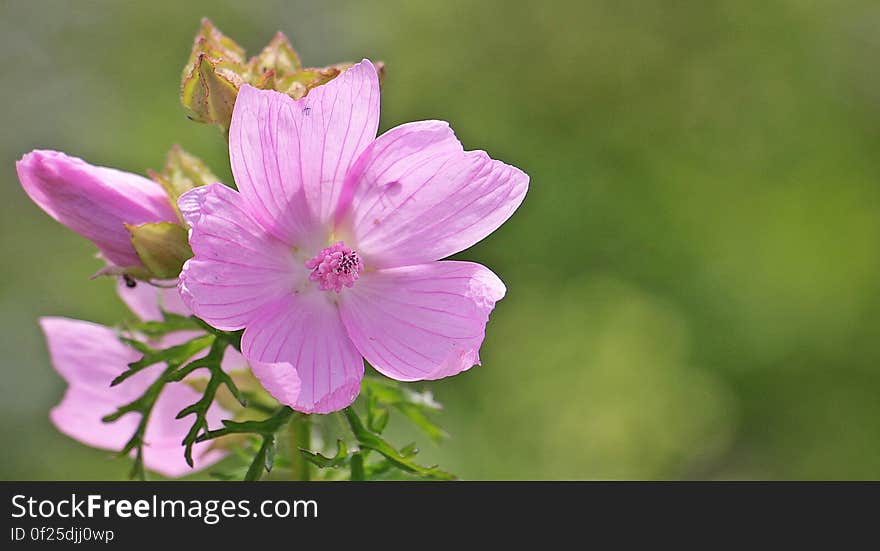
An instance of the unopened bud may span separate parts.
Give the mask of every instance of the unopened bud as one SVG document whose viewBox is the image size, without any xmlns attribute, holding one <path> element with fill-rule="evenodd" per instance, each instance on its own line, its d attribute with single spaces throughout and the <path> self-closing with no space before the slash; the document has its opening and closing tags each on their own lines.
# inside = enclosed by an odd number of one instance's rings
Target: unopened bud
<svg viewBox="0 0 880 551">
<path fill-rule="evenodd" d="M 178 277 L 184 262 L 192 256 L 192 251 L 188 243 L 188 232 L 183 226 L 168 222 L 160 222 L 125 226 L 131 236 L 131 242 L 141 261 L 148 272 L 151 279 L 173 279 Z"/>
<path fill-rule="evenodd" d="M 164 167 L 160 173 L 148 171 L 149 176 L 164 188 L 175 208 L 179 196 L 193 188 L 221 181 L 207 166 L 201 159 L 185 151 L 179 145 L 174 145 L 168 152 Z"/>
</svg>

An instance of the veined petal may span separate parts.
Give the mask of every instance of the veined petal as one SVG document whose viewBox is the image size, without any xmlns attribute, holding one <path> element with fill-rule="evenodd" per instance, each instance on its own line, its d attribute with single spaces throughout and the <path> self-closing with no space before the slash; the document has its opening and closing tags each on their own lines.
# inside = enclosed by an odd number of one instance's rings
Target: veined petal
<svg viewBox="0 0 880 551">
<path fill-rule="evenodd" d="M 264 307 L 245 329 L 242 340 L 242 353 L 254 367 L 255 376 L 268 380 L 270 392 L 278 399 L 295 409 L 307 413 L 328 413 L 342 409 L 351 404 L 358 394 L 364 369 L 362 358 L 347 336 L 336 307 L 322 291 L 284 297 Z M 292 379 L 279 372 L 284 366 L 262 366 L 258 363 L 290 364 L 298 376 L 300 387 L 294 401 L 286 401 L 294 395 Z"/>
<path fill-rule="evenodd" d="M 94 243 L 109 262 L 121 267 L 140 266 L 141 262 L 131 243 L 131 237 L 124 224 L 136 225 L 153 222 L 175 222 L 177 217 L 164 191 L 159 184 L 141 176 L 109 168 L 93 166 L 80 159 L 59 152 L 37 150 L 26 155 L 15 164 L 19 178 L 24 189 L 31 199 L 56 220 Z"/>
<path fill-rule="evenodd" d="M 294 366 L 288 362 L 274 363 L 269 363 L 250 360 L 251 368 L 254 375 L 271 396 L 283 404 L 298 404 L 301 390 L 301 381 Z"/>
<path fill-rule="evenodd" d="M 278 298 L 291 293 L 306 271 L 297 268 L 291 249 L 264 229 L 241 205 L 241 197 L 237 192 L 221 184 L 198 187 L 181 196 L 178 203 L 185 220 L 191 226 L 190 243 L 195 256 L 186 262 L 180 276 L 179 287 L 181 297 L 193 313 L 215 327 L 224 330 L 236 330 L 245 327 L 260 308 Z"/>
<path fill-rule="evenodd" d="M 346 173 L 362 151 L 376 137 L 379 115 L 379 83 L 375 68 L 368 60 L 363 60 L 327 84 L 312 89 L 306 97 L 298 100 L 274 91 L 264 91 L 244 85 L 238 93 L 229 133 L 230 157 L 235 181 L 251 212 L 270 231 L 288 244 L 312 247 L 326 238 L 327 223 L 335 211 Z"/>
<path fill-rule="evenodd" d="M 443 261 L 365 273 L 355 286 L 340 295 L 340 314 L 349 336 L 359 351 L 373 367 L 387 376 L 401 381 L 432 380 L 454 375 L 479 363 L 479 352 L 490 312 L 506 292 L 505 286 L 495 274 L 482 265 L 468 262 Z"/>
<path fill-rule="evenodd" d="M 348 175 L 340 203 L 337 224 L 353 233 L 353 245 L 369 267 L 391 267 L 417 264 L 443 258 L 467 248 L 486 237 L 510 217 L 523 200 L 528 188 L 529 177 L 517 168 L 492 159 L 483 151 L 465 151 L 446 122 L 422 121 L 398 126 L 379 137 L 364 151 Z"/>
</svg>

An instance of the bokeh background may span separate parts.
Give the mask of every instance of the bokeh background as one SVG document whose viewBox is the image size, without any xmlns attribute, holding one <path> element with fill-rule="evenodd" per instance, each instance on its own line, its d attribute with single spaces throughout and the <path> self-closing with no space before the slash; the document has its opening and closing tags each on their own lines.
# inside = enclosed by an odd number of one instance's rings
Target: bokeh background
<svg viewBox="0 0 880 551">
<path fill-rule="evenodd" d="M 214 128 L 188 122 L 178 102 L 179 75 L 203 14 L 255 54 L 277 29 L 286 32 L 308 65 L 369 57 L 387 62 L 381 129 L 414 119 L 448 119 L 468 149 L 485 149 L 531 174 L 531 191 L 519 212 L 490 238 L 459 256 L 482 261 L 502 276 L 510 289 L 490 322 L 481 368 L 429 386 L 447 409 L 437 418 L 454 437 L 437 447 L 421 438 L 423 462 L 437 462 L 466 479 L 871 479 L 880 477 L 880 75 L 880 6 L 875 2 L 730 1 L 412 2 L 173 1 L 125 2 L 3 0 L 0 4 L 0 366 L 0 479 L 123 478 L 129 463 L 71 441 L 50 426 L 46 412 L 61 396 L 64 384 L 51 368 L 36 320 L 40 315 L 62 315 L 113 324 L 126 314 L 108 280 L 89 281 L 98 264 L 92 245 L 52 221 L 27 199 L 16 180 L 14 161 L 32 148 L 52 148 L 136 173 L 160 168 L 169 145 L 178 142 L 230 178 L 224 140 Z M 390 437 L 400 445 L 414 436 L 403 420 L 394 420 Z"/>
</svg>

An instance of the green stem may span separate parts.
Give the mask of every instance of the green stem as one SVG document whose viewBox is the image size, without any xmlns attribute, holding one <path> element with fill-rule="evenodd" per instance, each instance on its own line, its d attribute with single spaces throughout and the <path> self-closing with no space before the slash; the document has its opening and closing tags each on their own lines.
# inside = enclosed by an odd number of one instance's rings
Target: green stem
<svg viewBox="0 0 880 551">
<path fill-rule="evenodd" d="M 310 462 L 300 453 L 300 449 L 310 450 L 310 416 L 303 414 L 296 414 L 291 417 L 289 425 L 289 440 L 291 471 L 291 477 L 293 480 L 304 481 L 310 480 Z"/>
</svg>

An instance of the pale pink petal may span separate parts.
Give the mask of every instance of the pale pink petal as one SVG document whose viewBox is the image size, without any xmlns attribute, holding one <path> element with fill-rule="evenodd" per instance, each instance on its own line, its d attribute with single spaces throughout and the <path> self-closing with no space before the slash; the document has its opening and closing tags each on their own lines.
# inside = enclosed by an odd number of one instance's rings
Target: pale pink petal
<svg viewBox="0 0 880 551">
<path fill-rule="evenodd" d="M 61 432 L 90 446 L 116 451 L 122 449 L 134 432 L 140 419 L 136 413 L 130 413 L 111 423 L 102 422 L 102 418 L 140 396 L 165 368 L 164 363 L 149 367 L 118 385 L 111 388 L 111 381 L 127 368 L 127 364 L 140 358 L 140 354 L 120 341 L 113 329 L 87 322 L 62 318 L 42 318 L 40 322 L 46 337 L 53 366 L 69 384 L 61 403 L 50 411 L 50 419 Z M 184 461 L 181 443 L 192 421 L 174 419 L 178 412 L 199 399 L 200 395 L 184 384 L 177 383 L 166 386 L 155 406 L 144 438 L 148 444 L 144 453 L 145 465 L 152 470 L 170 476 L 178 476 L 191 470 Z M 197 468 L 205 466 L 223 456 L 222 452 L 209 451 L 209 445 L 204 444 L 193 449 Z M 224 412 L 217 404 L 209 409 L 209 425 L 218 427 Z"/>
<path fill-rule="evenodd" d="M 117 333 L 111 328 L 88 322 L 63 318 L 45 317 L 40 319 L 40 324 L 45 335 L 52 364 L 58 373 L 71 385 L 88 388 L 96 392 L 110 396 L 122 403 L 127 399 L 135 398 L 152 382 L 145 372 L 131 378 L 124 384 L 111 389 L 110 384 L 113 379 L 124 371 L 128 364 L 141 358 L 141 354 L 119 340 Z"/>
<path fill-rule="evenodd" d="M 120 278 L 117 284 L 117 293 L 130 310 L 142 321 L 159 321 L 163 320 L 162 311 L 169 313 L 185 316 L 191 315 L 191 313 L 180 297 L 176 281 L 158 282 L 159 286 L 145 282 L 137 281 L 135 287 L 130 287 Z"/>
<path fill-rule="evenodd" d="M 49 412 L 50 420 L 60 432 L 85 444 L 93 447 L 115 451 L 120 451 L 133 434 L 139 422 L 139 416 L 135 413 L 129 413 L 112 423 L 104 423 L 101 418 L 115 412 L 119 406 L 127 402 L 118 400 L 109 387 L 102 392 L 89 387 L 72 385 L 66 391 L 62 401 Z"/>
<path fill-rule="evenodd" d="M 230 346 L 225 350 L 221 364 L 221 368 L 228 373 L 245 370 L 249 367 L 246 359 L 236 350 Z"/>
<path fill-rule="evenodd" d="M 144 463 L 146 468 L 169 478 L 177 478 L 185 476 L 206 468 L 224 458 L 228 453 L 224 450 L 210 448 L 210 442 L 196 444 L 193 448 L 193 468 L 186 463 L 183 452 L 183 447 L 178 444 L 174 446 L 146 446 L 144 450 Z"/>
<path fill-rule="evenodd" d="M 367 267 L 391 267 L 415 264 L 441 259 L 471 246 L 491 233 L 510 217 L 523 200 L 528 188 L 529 177 L 517 168 L 492 159 L 483 151 L 465 151 L 446 122 L 425 121 L 401 125 L 383 134 L 365 150 L 353 167 L 347 179 L 337 215 L 337 224 L 353 233 L 352 245 L 363 258 Z"/>
<path fill-rule="evenodd" d="M 245 330 L 242 340 L 242 354 L 255 366 L 256 377 L 266 376 L 268 369 L 281 370 L 283 366 L 267 367 L 255 363 L 291 363 L 301 383 L 295 401 L 284 401 L 287 405 L 306 413 L 327 413 L 347 407 L 358 395 L 363 374 L 363 362 L 360 355 L 346 335 L 336 307 L 328 293 L 316 291 L 282 298 L 263 308 Z M 278 386 L 284 385 L 283 396 L 293 396 L 293 378 L 274 372 L 267 382 L 279 394 Z"/>
<path fill-rule="evenodd" d="M 178 204 L 187 223 L 191 226 L 190 241 L 195 257 L 186 262 L 180 276 L 179 290 L 184 301 L 194 314 L 220 330 L 236 330 L 245 327 L 262 306 L 282 296 L 289 295 L 306 274 L 295 260 L 291 248 L 263 229 L 241 206 L 241 196 L 235 191 L 221 184 L 212 184 L 194 189 L 180 197 Z"/>
<path fill-rule="evenodd" d="M 500 279 L 485 266 L 469 262 L 444 261 L 412 266 L 380 270 L 364 274 L 355 286 L 340 295 L 340 313 L 348 334 L 359 351 L 373 367 L 387 376 L 401 381 L 432 380 L 454 375 L 479 363 L 479 352 L 489 315 L 497 301 L 504 297 L 506 289 Z"/>
<path fill-rule="evenodd" d="M 24 189 L 31 199 L 56 220 L 95 243 L 108 261 L 122 267 L 141 265 L 124 224 L 138 224 L 163 221 L 177 221 L 177 216 L 161 186 L 147 178 L 113 169 L 90 165 L 82 160 L 59 152 L 38 150 L 25 155 L 16 165 L 19 178 Z"/>
<path fill-rule="evenodd" d="M 193 422 L 192 416 L 176 420 L 178 412 L 201 399 L 201 394 L 184 384 L 170 384 L 165 387 L 155 405 L 145 434 L 144 463 L 147 468 L 166 476 L 177 477 L 185 475 L 206 467 L 224 457 L 226 452 L 214 449 L 211 442 L 198 443 L 193 448 L 194 465 L 191 469 L 185 460 L 182 442 Z M 213 429 L 221 427 L 221 420 L 226 416 L 223 409 L 215 403 L 209 408 L 207 416 L 209 427 Z"/>
<path fill-rule="evenodd" d="M 251 368 L 254 375 L 271 396 L 283 404 L 298 404 L 301 388 L 301 381 L 293 365 L 287 362 L 275 363 L 268 363 L 251 360 Z"/>
<path fill-rule="evenodd" d="M 243 86 L 238 94 L 229 131 L 230 158 L 235 181 L 250 210 L 267 229 L 289 244 L 311 247 L 326 239 L 330 219 L 335 210 L 347 171 L 364 148 L 375 138 L 379 120 L 379 85 L 375 67 L 365 59 L 326 84 L 311 90 L 304 99 L 294 100 L 285 94 Z"/>
<path fill-rule="evenodd" d="M 190 468 L 185 461 L 181 443 L 191 424 L 191 419 L 175 420 L 178 412 L 199 399 L 200 395 L 182 383 L 166 386 L 155 406 L 145 433 L 144 463 L 147 468 L 166 476 L 176 477 L 185 475 L 212 464 L 225 456 L 225 452 L 211 449 L 210 443 L 196 444 L 193 449 L 194 468 Z M 130 439 L 140 420 L 139 414 L 130 413 L 111 423 L 104 423 L 101 418 L 127 403 L 115 389 L 100 391 L 87 387 L 71 385 L 67 390 L 61 403 L 50 411 L 50 419 L 59 431 L 89 446 L 118 452 Z M 223 410 L 214 404 L 209 410 L 209 425 L 213 428 L 220 426 Z"/>
</svg>

